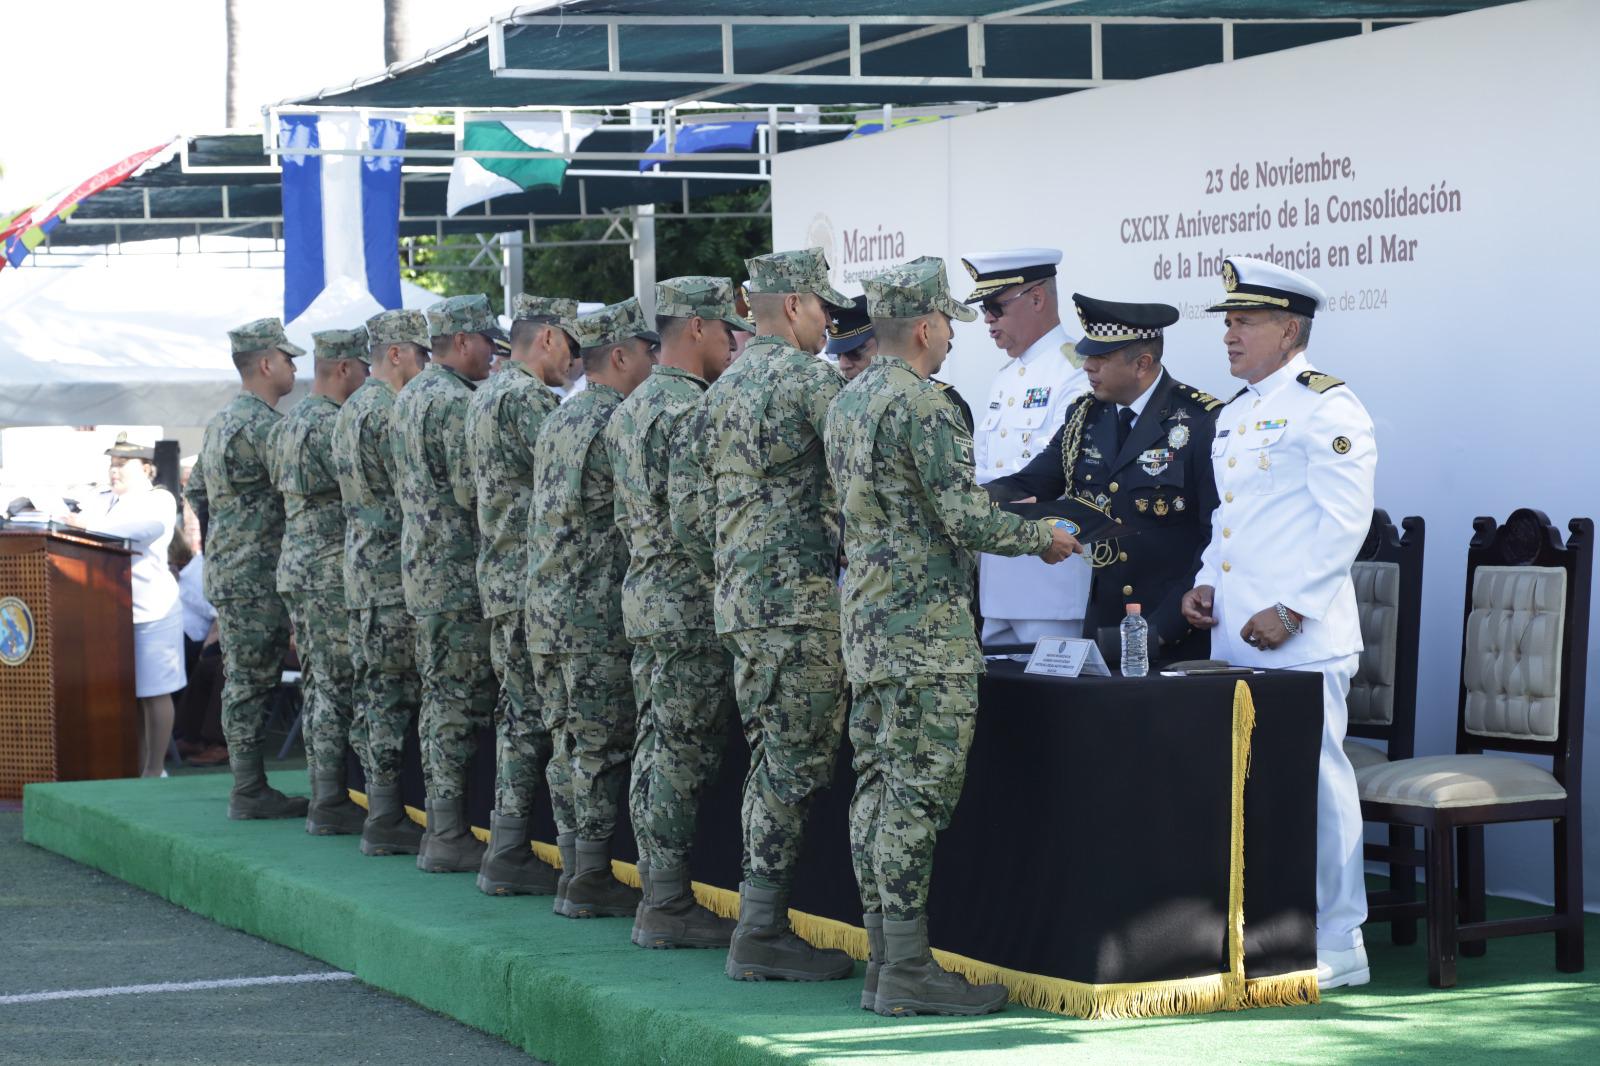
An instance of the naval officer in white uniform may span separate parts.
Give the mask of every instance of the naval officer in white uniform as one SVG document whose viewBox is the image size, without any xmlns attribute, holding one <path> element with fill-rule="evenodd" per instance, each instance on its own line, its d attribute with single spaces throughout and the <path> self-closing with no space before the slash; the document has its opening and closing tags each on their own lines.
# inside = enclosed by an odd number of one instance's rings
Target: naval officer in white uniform
<svg viewBox="0 0 1600 1066">
<path fill-rule="evenodd" d="M 1062 425 L 1071 402 L 1089 390 L 1087 375 L 1069 356 L 1075 342 L 1061 326 L 1055 275 L 1063 254 L 1058 249 L 1022 248 L 969 255 L 962 260 L 977 286 L 965 302 L 980 305 L 991 339 L 1010 358 L 994 379 L 985 409 L 975 412 L 974 455 L 976 480 L 980 485 L 1018 472 L 1043 450 Z M 985 554 L 979 559 L 979 607 L 984 620 L 983 644 L 1034 644 L 1043 636 L 1081 637 L 1091 579 L 1089 564 L 1079 555 L 1052 567 L 1035 557 L 1007 558 Z"/>
<path fill-rule="evenodd" d="M 1360 927 L 1367 914 L 1363 877 L 1362 822 L 1354 771 L 1342 748 L 1347 726 L 1346 699 L 1363 645 L 1350 569 L 1372 522 L 1377 451 L 1371 416 L 1344 381 L 1316 369 L 1305 355 L 1314 314 L 1326 304 L 1324 294 L 1311 280 L 1264 261 L 1235 256 L 1224 261 L 1225 299 L 1208 310 L 1225 312 L 1225 342 L 1231 373 L 1248 384 L 1218 413 L 1211 457 L 1220 502 L 1212 517 L 1210 542 L 1182 610 L 1192 626 L 1211 629 L 1213 656 L 1238 665 L 1319 672 L 1323 679 L 1324 720 L 1318 782 L 1317 905 L 1318 982 L 1321 988 L 1366 984 L 1370 975 Z"/>
</svg>

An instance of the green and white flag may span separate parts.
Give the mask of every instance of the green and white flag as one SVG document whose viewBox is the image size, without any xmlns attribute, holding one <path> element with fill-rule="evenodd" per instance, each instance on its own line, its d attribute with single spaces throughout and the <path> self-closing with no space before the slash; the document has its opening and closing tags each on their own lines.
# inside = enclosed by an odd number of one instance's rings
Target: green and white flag
<svg viewBox="0 0 1600 1066">
<path fill-rule="evenodd" d="M 463 148 L 469 151 L 534 151 L 551 155 L 531 158 L 498 158 L 458 157 L 453 164 L 447 191 L 447 214 L 454 216 L 467 207 L 498 196 L 523 191 L 539 186 L 561 187 L 568 164 L 558 153 L 576 150 L 580 142 L 603 121 L 599 115 L 572 115 L 569 139 L 564 139 L 562 116 L 551 114 L 523 118 L 500 115 L 468 115 L 463 135 Z"/>
</svg>

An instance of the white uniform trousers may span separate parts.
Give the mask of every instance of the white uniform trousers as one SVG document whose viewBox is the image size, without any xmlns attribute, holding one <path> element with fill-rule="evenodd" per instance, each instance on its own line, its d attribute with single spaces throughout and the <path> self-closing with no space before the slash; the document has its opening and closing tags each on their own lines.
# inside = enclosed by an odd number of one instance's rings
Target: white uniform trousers
<svg viewBox="0 0 1600 1066">
<path fill-rule="evenodd" d="M 1343 748 L 1348 719 L 1347 699 L 1351 680 L 1359 664 L 1359 654 L 1289 667 L 1294 670 L 1322 674 L 1324 713 L 1318 785 L 1317 838 L 1317 946 L 1319 950 L 1350 950 L 1363 944 L 1361 926 L 1367 916 L 1363 853 L 1363 824 L 1354 770 Z"/>
</svg>

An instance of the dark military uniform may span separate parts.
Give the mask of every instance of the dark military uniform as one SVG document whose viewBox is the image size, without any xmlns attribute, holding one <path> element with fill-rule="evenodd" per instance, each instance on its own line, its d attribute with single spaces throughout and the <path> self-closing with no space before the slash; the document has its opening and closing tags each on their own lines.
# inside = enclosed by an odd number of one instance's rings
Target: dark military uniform
<svg viewBox="0 0 1600 1066">
<path fill-rule="evenodd" d="M 947 383 L 935 380 L 933 384 L 943 397 L 956 407 L 962 423 L 966 428 L 969 435 L 974 431 L 975 423 L 970 406 L 955 388 Z"/>
<path fill-rule="evenodd" d="M 1095 400 L 1091 392 L 1074 401 L 1063 427 L 1023 470 L 985 485 L 994 500 L 1006 502 L 1033 496 L 1044 502 L 1071 494 L 1093 499 L 1137 533 L 1100 549 L 1116 551 L 1110 563 L 1095 569 L 1085 631 L 1091 638 L 1103 627 L 1119 625 L 1128 602 L 1138 603 L 1160 646 L 1152 645 L 1152 655 L 1168 661 L 1207 657 L 1210 634 L 1193 630 L 1181 615 L 1181 598 L 1193 584 L 1202 553 L 1210 540 L 1210 517 L 1218 502 L 1210 456 L 1215 414 L 1222 401 L 1181 383 L 1163 370 L 1121 449 L 1117 448 L 1118 405 Z M 1063 453 L 1064 440 L 1075 458 L 1071 485 L 1067 483 Z"/>
</svg>

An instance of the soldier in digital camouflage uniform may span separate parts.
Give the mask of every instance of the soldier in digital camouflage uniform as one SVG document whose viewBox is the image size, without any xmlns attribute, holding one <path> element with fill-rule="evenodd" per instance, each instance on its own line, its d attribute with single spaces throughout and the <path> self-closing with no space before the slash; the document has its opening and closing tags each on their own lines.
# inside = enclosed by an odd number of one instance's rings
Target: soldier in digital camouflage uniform
<svg viewBox="0 0 1600 1066">
<path fill-rule="evenodd" d="M 496 803 L 491 818 L 491 836 L 477 880 L 478 888 L 488 894 L 553 894 L 556 888 L 555 871 L 535 858 L 529 846 L 529 824 L 536 788 L 546 773 L 552 748 L 531 683 L 524 614 L 529 506 L 533 493 L 534 446 L 543 421 L 561 405 L 551 386 L 563 386 L 576 341 L 577 301 L 518 294 L 514 299 L 509 359 L 473 396 L 467 415 L 468 453 L 476 487 L 479 540 L 477 579 L 484 612 L 491 625 L 491 661 L 500 686 L 494 716 L 496 732 Z"/>
<path fill-rule="evenodd" d="M 350 800 L 346 786 L 345 757 L 351 738 L 353 683 L 343 576 L 345 520 L 332 458 L 332 430 L 341 406 L 367 377 L 370 347 L 365 328 L 313 332 L 314 376 L 311 393 L 274 426 L 272 438 L 273 481 L 284 498 L 285 524 L 275 583 L 289 611 L 302 669 L 303 729 L 312 794 L 305 830 L 315 835 L 359 834 L 366 814 Z"/>
<path fill-rule="evenodd" d="M 767 254 L 747 261 L 748 289 L 757 332 L 735 364 L 705 394 L 705 466 L 714 489 L 715 569 L 714 607 L 716 630 L 735 657 L 734 688 L 752 759 L 742 799 L 743 867 L 740 915 L 725 969 L 736 980 L 828 980 L 850 975 L 854 961 L 842 951 L 814 949 L 788 927 L 787 902 L 813 797 L 829 784 L 844 724 L 837 591 L 838 508 L 824 460 L 821 434 L 827 406 L 845 383 L 836 369 L 820 358 L 832 312 L 851 302 L 829 285 L 827 263 L 820 248 Z"/>
<path fill-rule="evenodd" d="M 861 1005 L 882 1014 L 982 1014 L 1003 1008 L 1009 994 L 1003 985 L 974 986 L 935 964 L 928 948 L 925 908 L 935 842 L 959 799 L 977 710 L 978 680 L 984 665 L 969 604 L 976 554 L 1036 555 L 1055 563 L 1078 547 L 1073 538 L 1048 519 L 1030 520 L 1000 511 L 974 481 L 971 435 L 930 377 L 943 363 L 953 337 L 951 319 L 974 320 L 975 312 L 950 298 L 943 261 L 927 256 L 863 280 L 880 351 L 872 364 L 833 402 L 824 432 L 830 472 L 842 499 L 846 563 L 842 608 L 846 669 L 854 694 L 850 728 L 858 784 L 851 804 L 851 841 L 872 954 Z"/>
<path fill-rule="evenodd" d="M 477 872 L 485 847 L 472 835 L 466 812 L 466 784 L 478 729 L 490 723 L 497 694 L 490 656 L 490 626 L 484 618 L 476 580 L 477 529 L 474 485 L 467 456 L 466 417 L 473 391 L 489 374 L 497 340 L 505 337 L 484 295 L 450 297 L 427 307 L 432 361 L 397 397 L 391 417 L 396 447 L 397 487 L 402 509 L 402 584 L 406 605 L 417 624 L 416 654 L 422 689 L 419 729 L 427 787 L 427 826 L 417 858 L 418 868 L 431 872 Z"/>
<path fill-rule="evenodd" d="M 284 527 L 283 499 L 271 481 L 270 458 L 272 429 L 282 418 L 274 407 L 294 386 L 294 359 L 306 352 L 288 341 L 278 318 L 256 320 L 229 332 L 234 364 L 241 377 L 242 391 L 208 423 L 185 497 L 198 514 L 208 515 L 204 594 L 217 609 L 224 669 L 221 717 L 234 781 L 227 814 L 234 819 L 302 817 L 309 806 L 303 797 L 288 797 L 267 784 L 260 747 L 272 692 L 280 682 L 282 662 L 289 640 L 289 618 L 276 588 L 275 574 Z"/>
<path fill-rule="evenodd" d="M 613 468 L 601 434 L 616 408 L 651 372 L 656 340 L 633 297 L 577 319 L 588 386 L 545 419 L 534 450 L 534 493 L 529 516 L 526 624 L 533 679 L 554 750 L 548 775 L 563 867 L 553 911 L 573 918 L 634 915 L 641 894 L 613 878 L 609 860 L 617 810 L 628 781 L 627 761 L 634 737 L 636 714 L 629 673 L 630 647 L 622 624 L 621 587 L 628 560 L 627 539 L 615 523 Z"/>
<path fill-rule="evenodd" d="M 697 904 L 690 887 L 688 864 L 701 791 L 720 766 L 732 705 L 731 658 L 716 637 L 709 576 L 670 533 L 668 482 L 672 442 L 683 422 L 699 409 L 706 388 L 726 369 L 734 352 L 733 330 L 751 331 L 752 326 L 735 312 L 732 280 L 718 277 L 681 277 L 659 283 L 654 290 L 662 357 L 648 379 L 617 407 L 604 433 L 615 476 L 616 521 L 627 537 L 630 557 L 621 599 L 626 636 L 633 642 L 632 675 L 639 717 L 629 794 L 629 808 L 638 845 L 645 892 L 633 936 L 634 942 L 650 948 L 727 947 L 734 923 Z"/>
<path fill-rule="evenodd" d="M 421 703 L 415 660 L 415 624 L 404 603 L 400 557 L 402 516 L 396 489 L 396 467 L 391 415 L 398 393 L 427 366 L 430 337 L 425 316 L 417 310 L 396 309 L 376 315 L 365 324 L 370 341 L 371 377 L 341 406 L 333 429 L 332 454 L 345 511 L 344 582 L 354 689 L 352 737 L 365 774 L 368 811 L 362 830 L 361 851 L 369 855 L 416 854 L 422 833 L 405 812 L 399 781 L 404 736 Z"/>
</svg>

